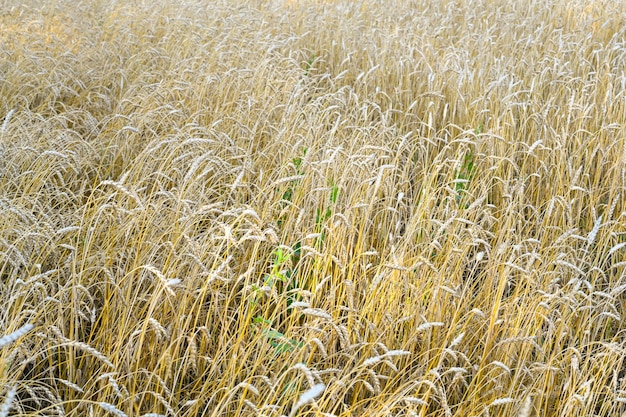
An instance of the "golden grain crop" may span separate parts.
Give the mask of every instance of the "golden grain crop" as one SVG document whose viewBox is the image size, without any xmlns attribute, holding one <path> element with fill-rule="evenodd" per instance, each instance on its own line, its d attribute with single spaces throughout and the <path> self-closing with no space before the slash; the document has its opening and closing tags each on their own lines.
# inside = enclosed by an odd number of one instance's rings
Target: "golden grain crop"
<svg viewBox="0 0 626 417">
<path fill-rule="evenodd" d="M 0 5 L 0 332 L 0 415 L 47 416 L 499 416 L 625 416 L 626 405 L 626 2 L 585 0 L 323 0 L 94 0 L 4 0 Z"/>
</svg>

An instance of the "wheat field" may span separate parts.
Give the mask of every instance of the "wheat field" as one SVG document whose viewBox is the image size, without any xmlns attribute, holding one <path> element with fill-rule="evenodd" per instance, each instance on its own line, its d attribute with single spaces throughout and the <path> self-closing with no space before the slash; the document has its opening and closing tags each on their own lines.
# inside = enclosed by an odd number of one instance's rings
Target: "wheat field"
<svg viewBox="0 0 626 417">
<path fill-rule="evenodd" d="M 0 337 L 0 416 L 344 416 L 481 416 L 626 416 L 626 2 L 583 0 L 176 0 L 38 0 L 2 0 L 0 10 Z"/>
</svg>

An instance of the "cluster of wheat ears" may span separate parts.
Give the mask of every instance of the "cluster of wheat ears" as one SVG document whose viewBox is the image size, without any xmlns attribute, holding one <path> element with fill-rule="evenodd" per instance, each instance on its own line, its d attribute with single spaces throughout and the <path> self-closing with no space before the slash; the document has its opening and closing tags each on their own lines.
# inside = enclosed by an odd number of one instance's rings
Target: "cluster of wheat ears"
<svg viewBox="0 0 626 417">
<path fill-rule="evenodd" d="M 609 1 L 501 0 L 125 0 L 3 0 L 0 9 L 0 336 L 0 416 L 469 416 L 624 416 L 626 407 L 626 3 Z"/>
</svg>

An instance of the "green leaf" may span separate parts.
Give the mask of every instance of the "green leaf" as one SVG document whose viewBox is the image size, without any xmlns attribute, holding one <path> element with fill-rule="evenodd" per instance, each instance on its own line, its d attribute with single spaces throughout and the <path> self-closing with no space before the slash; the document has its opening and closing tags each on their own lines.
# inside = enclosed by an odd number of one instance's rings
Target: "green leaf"
<svg viewBox="0 0 626 417">
<path fill-rule="evenodd" d="M 315 220 L 317 232 L 321 228 L 322 220 L 321 213 L 321 209 L 317 208 L 316 213 L 316 220 Z"/>
<path fill-rule="evenodd" d="M 296 349 L 297 348 L 301 348 L 305 345 L 301 342 L 297 342 L 292 340 L 289 340 L 286 342 L 279 343 L 271 340 L 270 345 L 274 347 L 278 353 L 281 353 L 290 352 Z"/>
<path fill-rule="evenodd" d="M 292 187 L 289 187 L 283 194 L 281 199 L 287 201 L 291 202 L 292 200 L 293 195 L 293 191 Z"/>
<path fill-rule="evenodd" d="M 324 216 L 324 221 L 328 220 L 331 217 L 332 213 L 332 209 L 329 207 L 328 206 L 326 212 Z"/>
<path fill-rule="evenodd" d="M 283 282 L 283 283 L 287 281 L 287 277 L 281 272 L 279 272 L 275 274 L 275 276 L 279 281 Z"/>
<path fill-rule="evenodd" d="M 274 282 L 272 275 L 269 275 L 269 274 L 265 276 L 264 280 L 264 284 L 267 286 L 273 286 Z"/>
<path fill-rule="evenodd" d="M 290 395 L 294 395 L 299 391 L 298 387 L 300 386 L 291 380 L 284 385 L 282 392 L 282 395 L 285 396 Z"/>
<path fill-rule="evenodd" d="M 275 348 L 278 353 L 281 353 L 293 351 L 294 349 L 303 347 L 305 345 L 302 343 L 288 338 L 282 333 L 278 331 L 271 329 L 265 329 L 263 332 L 264 336 L 270 341 L 270 345 Z"/>
<path fill-rule="evenodd" d="M 272 323 L 272 321 L 266 319 L 261 316 L 256 316 L 255 318 L 254 316 L 253 322 L 256 324 L 262 323 L 263 324 L 271 325 Z"/>
<path fill-rule="evenodd" d="M 312 65 L 316 58 L 316 55 L 313 53 L 310 57 L 306 65 L 305 70 L 305 76 L 308 76 Z"/>
<path fill-rule="evenodd" d="M 332 209 L 329 207 L 327 207 L 326 210 L 322 216 L 322 210 L 318 208 L 316 212 L 316 226 L 317 232 L 320 232 L 322 228 L 323 223 L 329 219 L 331 217 L 332 213 Z"/>
<path fill-rule="evenodd" d="M 455 178 L 457 180 L 466 180 L 466 182 L 455 182 L 456 199 L 457 203 L 461 203 L 461 201 L 465 192 L 468 187 L 468 182 L 473 178 L 474 174 L 474 154 L 471 152 L 464 156 L 463 163 L 462 165 L 456 173 Z"/>
<path fill-rule="evenodd" d="M 276 257 L 275 261 L 275 265 L 281 265 L 290 259 L 290 255 L 289 254 L 284 252 L 282 248 L 279 248 L 274 251 L 275 258 Z"/>
<path fill-rule="evenodd" d="M 469 153 L 468 155 L 465 155 L 464 162 L 464 169 L 467 174 L 468 178 L 472 175 L 473 170 L 474 166 L 474 157 L 473 153 Z"/>
<path fill-rule="evenodd" d="M 292 246 L 293 252 L 293 257 L 297 259 L 298 258 L 301 256 L 301 242 L 299 241 Z"/>
<path fill-rule="evenodd" d="M 332 181 L 330 181 L 332 189 L 331 188 L 330 199 L 331 203 L 335 204 L 337 201 L 339 190 L 338 186 Z"/>
<path fill-rule="evenodd" d="M 281 340 L 285 338 L 284 334 L 278 331 L 271 329 L 266 329 L 264 330 L 263 331 L 263 335 L 267 337 L 268 339 L 273 340 Z"/>
<path fill-rule="evenodd" d="M 301 157 L 296 157 L 292 159 L 292 161 L 296 169 L 296 172 L 300 175 L 304 174 L 303 173 L 301 170 L 302 162 L 303 161 Z"/>
</svg>

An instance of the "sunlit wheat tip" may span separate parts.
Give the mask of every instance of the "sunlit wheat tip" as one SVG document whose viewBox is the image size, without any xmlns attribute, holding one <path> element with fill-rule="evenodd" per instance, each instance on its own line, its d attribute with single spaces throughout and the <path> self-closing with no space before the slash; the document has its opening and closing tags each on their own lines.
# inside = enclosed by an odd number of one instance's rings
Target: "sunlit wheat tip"
<svg viewBox="0 0 626 417">
<path fill-rule="evenodd" d="M 510 374 L 511 373 L 511 369 L 505 364 L 503 362 L 497 361 L 492 361 L 491 364 L 500 368 Z"/>
<path fill-rule="evenodd" d="M 395 372 L 398 372 L 398 368 L 397 367 L 391 360 L 387 359 L 383 360 L 384 365 L 385 364 Z"/>
<path fill-rule="evenodd" d="M 281 184 L 300 180 L 304 178 L 304 175 L 293 175 L 295 176 L 291 176 L 283 178 L 282 178 L 274 182 L 273 186 L 277 186 Z"/>
<path fill-rule="evenodd" d="M 595 221 L 593 229 L 590 232 L 587 237 L 587 242 L 590 246 L 594 242 L 598 232 L 600 229 L 602 225 L 602 215 L 600 215 Z"/>
<path fill-rule="evenodd" d="M 542 145 L 543 141 L 541 140 L 537 140 L 530 146 L 527 152 L 529 153 L 527 154 L 532 154 L 536 148 Z"/>
<path fill-rule="evenodd" d="M 6 115 L 2 125 L 0 128 L 0 133 L 4 133 L 6 130 L 8 126 L 9 122 L 11 118 L 15 112 L 15 109 L 11 109 Z"/>
<path fill-rule="evenodd" d="M 500 398 L 493 401 L 488 405 L 488 407 L 492 407 L 500 405 L 509 404 L 514 402 L 516 401 L 512 398 L 507 398 Z"/>
<path fill-rule="evenodd" d="M 12 343 L 27 333 L 35 326 L 29 323 L 24 325 L 15 331 L 11 333 L 0 338 L 0 348 Z"/>
<path fill-rule="evenodd" d="M 463 331 L 461 334 L 454 339 L 448 347 L 448 348 L 452 348 L 458 345 L 463 339 L 465 335 L 465 334 Z"/>
<path fill-rule="evenodd" d="M 380 356 L 387 357 L 405 356 L 413 354 L 412 353 L 412 352 L 404 350 L 389 350 L 382 355 Z"/>
<path fill-rule="evenodd" d="M 172 278 L 174 279 L 167 279 L 166 284 L 169 287 L 175 287 L 179 285 L 182 281 L 183 280 L 176 278 Z"/>
<path fill-rule="evenodd" d="M 376 390 L 373 385 L 366 380 L 359 380 L 359 381 L 372 395 L 376 395 L 377 394 Z"/>
<path fill-rule="evenodd" d="M 310 303 L 305 302 L 301 301 L 297 301 L 292 303 L 291 303 L 289 307 L 292 308 L 308 308 L 310 307 Z"/>
<path fill-rule="evenodd" d="M 626 242 L 622 242 L 614 246 L 609 250 L 608 255 L 611 255 L 622 248 L 626 246 Z"/>
<path fill-rule="evenodd" d="M 417 327 L 416 330 L 417 332 L 421 332 L 429 329 L 435 327 L 440 327 L 444 325 L 444 323 L 442 322 L 426 322 Z"/>
<path fill-rule="evenodd" d="M 317 239 L 321 237 L 323 235 L 320 233 L 313 233 L 306 235 L 304 238 L 304 240 L 308 240 Z"/>
<path fill-rule="evenodd" d="M 160 322 L 155 319 L 151 317 L 151 318 L 148 319 L 148 322 L 153 329 L 157 331 L 160 337 L 166 337 L 167 335 L 167 330 L 162 326 Z"/>
<path fill-rule="evenodd" d="M 85 392 L 84 391 L 81 387 L 74 383 L 70 381 L 63 379 L 60 378 L 57 380 L 69 388 L 77 392 L 81 393 Z"/>
<path fill-rule="evenodd" d="M 121 389 L 120 391 L 120 387 L 117 382 L 112 376 L 108 376 L 108 380 L 109 384 L 113 389 L 116 394 L 119 398 L 123 398 L 123 395 Z"/>
<path fill-rule="evenodd" d="M 370 369 L 369 368 L 366 372 L 368 373 L 372 382 L 372 385 L 376 394 L 380 394 L 381 390 L 381 386 L 380 384 L 379 377 L 374 370 Z M 382 375 L 383 379 L 386 377 Z"/>
<path fill-rule="evenodd" d="M 258 413 L 259 411 L 259 410 L 255 404 L 250 401 L 246 399 L 243 400 L 243 401 L 245 405 L 253 411 L 253 412 Z"/>
<path fill-rule="evenodd" d="M 101 408 L 117 417 L 128 417 L 125 413 L 113 405 L 105 402 L 101 402 L 97 404 L 101 407 Z"/>
<path fill-rule="evenodd" d="M 332 316 L 324 311 L 320 309 L 316 308 L 306 308 L 302 310 L 303 314 L 312 316 L 322 318 L 329 320 L 332 320 Z"/>
<path fill-rule="evenodd" d="M 569 262 L 562 260 L 558 260 L 557 259 L 556 264 L 567 267 L 574 270 L 575 271 L 580 275 L 584 275 L 584 271 L 582 269 L 575 265 Z"/>
<path fill-rule="evenodd" d="M 384 356 L 377 356 L 369 358 L 367 360 L 363 361 L 362 365 L 366 367 L 374 365 L 382 361 L 383 357 Z"/>
<path fill-rule="evenodd" d="M 80 227 L 76 226 L 69 226 L 57 230 L 56 233 L 57 237 L 58 236 L 68 233 L 80 230 Z"/>
<path fill-rule="evenodd" d="M 11 408 L 11 407 L 16 395 L 16 386 L 14 385 L 9 389 L 3 402 L 1 406 L 0 407 L 0 417 L 7 417 Z"/>
<path fill-rule="evenodd" d="M 314 343 L 324 358 L 326 358 L 328 355 L 325 347 L 319 338 L 312 338 L 310 343 Z"/>
<path fill-rule="evenodd" d="M 429 403 L 426 401 L 422 399 L 415 397 L 408 396 L 410 397 L 405 397 L 402 399 L 405 403 L 410 404 L 416 404 L 422 406 L 428 406 Z"/>
<path fill-rule="evenodd" d="M 105 355 L 89 345 L 87 343 L 75 341 L 68 341 L 64 343 L 65 345 L 75 347 L 91 354 L 105 364 L 112 368 L 116 368 L 113 364 Z"/>
<path fill-rule="evenodd" d="M 289 417 L 295 416 L 297 411 L 303 406 L 319 397 L 324 391 L 326 387 L 324 384 L 321 383 L 314 386 L 300 395 L 299 399 L 293 407 L 289 415 Z"/>
<path fill-rule="evenodd" d="M 532 396 L 528 395 L 525 399 L 523 404 L 518 415 L 518 417 L 529 417 L 532 409 Z"/>
<path fill-rule="evenodd" d="M 305 376 L 310 386 L 314 386 L 315 384 L 314 372 L 303 363 L 298 363 L 290 368 L 289 367 L 289 371 L 294 370 L 298 370 L 302 372 Z"/>
<path fill-rule="evenodd" d="M 259 391 L 258 390 L 255 386 L 250 383 L 244 382 L 240 383 L 234 388 L 234 390 L 241 389 L 246 389 L 256 395 L 259 395 Z"/>
<path fill-rule="evenodd" d="M 619 322 L 621 319 L 620 315 L 616 313 L 608 312 L 603 312 L 599 314 L 599 316 L 603 316 L 611 318 Z"/>
<path fill-rule="evenodd" d="M 243 178 L 245 173 L 245 169 L 242 169 L 239 173 L 235 180 L 232 184 L 230 189 L 231 193 L 238 187 L 241 182 Z"/>
</svg>

